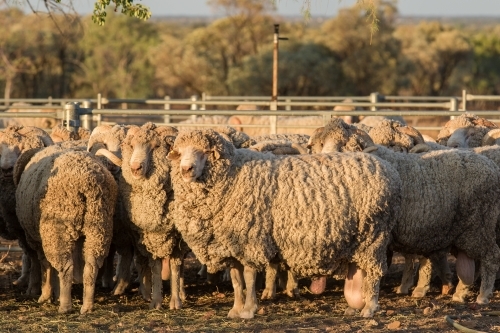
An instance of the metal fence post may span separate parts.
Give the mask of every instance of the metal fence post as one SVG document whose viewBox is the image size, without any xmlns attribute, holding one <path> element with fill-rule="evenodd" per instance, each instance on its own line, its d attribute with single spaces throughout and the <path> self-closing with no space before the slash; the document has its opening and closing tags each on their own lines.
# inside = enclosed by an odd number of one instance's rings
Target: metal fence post
<svg viewBox="0 0 500 333">
<path fill-rule="evenodd" d="M 462 92 L 462 111 L 466 111 L 467 109 L 466 105 L 467 99 L 467 93 L 465 89 L 463 89 Z"/>
<path fill-rule="evenodd" d="M 202 101 L 206 101 L 206 93 L 204 92 L 202 92 Z M 202 104 L 200 108 L 200 110 L 206 110 L 206 105 L 204 104 Z"/>
<path fill-rule="evenodd" d="M 81 127 L 82 127 L 90 131 L 92 131 L 93 127 L 92 122 L 92 115 L 90 114 L 82 114 L 81 116 L 80 114 Z M 90 100 L 84 100 L 82 103 L 82 108 L 88 108 L 88 109 L 92 107 L 92 104 Z"/>
<path fill-rule="evenodd" d="M 286 110 L 289 111 L 291 110 L 291 105 L 286 105 Z M 287 99 L 285 100 L 287 103 L 291 103 L 291 99 Z"/>
<path fill-rule="evenodd" d="M 93 115 L 93 120 L 96 121 L 97 126 L 99 126 L 101 125 L 102 115 L 100 114 L 96 114 L 98 115 Z M 97 109 L 102 109 L 102 94 L 100 93 L 98 93 L 97 98 Z"/>
<path fill-rule="evenodd" d="M 458 111 L 458 102 L 456 97 L 452 97 L 451 99 L 450 97 L 450 107 L 449 111 Z M 450 116 L 450 120 L 455 119 L 455 116 Z"/>
<path fill-rule="evenodd" d="M 192 103 L 194 104 L 191 104 L 190 110 L 195 111 L 199 110 L 198 109 L 198 105 L 196 103 Z M 198 100 L 198 96 L 197 95 L 193 95 L 192 94 L 191 99 L 192 102 L 196 102 Z M 191 115 L 191 119 L 194 121 L 196 119 L 196 115 Z"/>
<path fill-rule="evenodd" d="M 168 123 L 167 124 L 171 122 L 170 115 L 164 115 L 164 123 Z M 164 105 L 164 110 L 170 110 L 170 104 L 166 102 Z M 169 101 L 170 100 L 170 96 L 165 96 L 164 99 L 165 101 Z"/>
<path fill-rule="evenodd" d="M 380 102 L 380 94 L 377 92 L 375 92 L 370 94 L 370 103 L 376 103 Z M 370 109 L 371 111 L 375 111 L 378 110 L 378 107 L 374 105 L 375 106 L 371 106 Z"/>
<path fill-rule="evenodd" d="M 75 102 L 69 102 L 65 104 L 64 109 L 64 113 L 63 126 L 69 131 L 73 132 L 77 132 L 78 131 L 78 127 L 80 127 L 79 108 L 79 104 Z"/>
</svg>

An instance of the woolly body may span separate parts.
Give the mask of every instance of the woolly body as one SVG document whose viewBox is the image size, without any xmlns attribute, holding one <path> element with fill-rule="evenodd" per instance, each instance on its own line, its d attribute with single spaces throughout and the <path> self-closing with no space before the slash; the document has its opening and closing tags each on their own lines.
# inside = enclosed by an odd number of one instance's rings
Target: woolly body
<svg viewBox="0 0 500 333">
<path fill-rule="evenodd" d="M 71 297 L 67 298 L 64 292 L 65 283 L 71 285 L 75 263 L 72 256 L 78 240 L 83 237 L 83 257 L 85 261 L 83 281 L 85 289 L 91 288 L 91 296 L 84 290 L 84 302 L 81 312 L 85 313 L 92 308 L 96 274 L 108 252 L 111 240 L 113 223 L 112 218 L 117 198 L 117 185 L 110 172 L 94 157 L 89 153 L 81 151 L 65 150 L 53 145 L 34 155 L 26 166 L 21 176 L 16 193 L 16 210 L 20 223 L 25 231 L 28 242 L 38 253 L 40 258 L 46 257 L 48 261 L 59 273 L 61 284 L 61 299 L 60 312 L 67 312 L 71 307 Z M 40 299 L 45 300 L 51 296 L 44 291 Z"/>
</svg>

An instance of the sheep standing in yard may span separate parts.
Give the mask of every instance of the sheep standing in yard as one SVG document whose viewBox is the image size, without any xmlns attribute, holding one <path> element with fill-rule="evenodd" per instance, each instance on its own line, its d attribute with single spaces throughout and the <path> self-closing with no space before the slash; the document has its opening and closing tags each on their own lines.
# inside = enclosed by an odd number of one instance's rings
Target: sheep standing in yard
<svg viewBox="0 0 500 333">
<path fill-rule="evenodd" d="M 495 229 L 500 210 L 499 193 L 499 168 L 489 159 L 471 152 L 454 150 L 429 152 L 421 155 L 399 153 L 377 144 L 372 153 L 389 162 L 398 170 L 403 184 L 402 201 L 402 213 L 393 232 L 393 250 L 409 254 L 420 254 L 428 257 L 454 247 L 457 252 L 457 270 L 461 283 L 466 285 L 472 283 L 474 272 L 474 259 L 480 261 L 482 282 L 477 301 L 481 305 L 489 302 L 496 273 L 499 265 L 500 251 L 495 241 Z M 370 138 L 360 134 L 359 130 L 339 121 L 331 121 L 320 134 L 316 136 L 311 144 L 313 152 L 329 153 L 346 149 L 346 143 L 357 143 L 360 150 L 368 147 Z M 463 302 L 466 295 L 465 289 L 457 288 L 452 300 Z M 370 134 L 376 136 L 373 129 Z"/>
<path fill-rule="evenodd" d="M 167 157 L 172 160 L 171 176 L 175 195 L 175 225 L 200 262 L 206 264 L 209 272 L 215 272 L 230 265 L 235 298 L 229 317 L 253 318 L 257 307 L 255 288 L 255 274 L 276 260 L 286 263 L 297 278 L 331 274 L 347 277 L 346 283 L 354 292 L 345 294 L 350 307 L 362 309 L 361 314 L 366 317 L 372 316 L 378 305 L 378 288 L 380 279 L 387 268 L 386 253 L 392 227 L 399 211 L 400 185 L 399 175 L 388 163 L 367 154 L 350 154 L 282 156 L 236 148 L 212 130 L 182 133 L 176 139 L 173 149 Z M 243 279 L 246 286 L 246 301 L 243 295 Z"/>
<path fill-rule="evenodd" d="M 59 313 L 66 313 L 72 310 L 71 286 L 74 280 L 84 284 L 83 303 L 81 310 L 82 314 L 89 312 L 93 309 L 95 285 L 97 273 L 109 251 L 113 229 L 113 215 L 116 203 L 117 185 L 110 172 L 96 157 L 87 152 L 53 146 L 44 149 L 33 155 L 31 151 L 26 152 L 28 158 L 21 155 L 16 166 L 16 210 L 19 222 L 26 233 L 27 242 L 37 253 L 45 273 L 42 293 L 38 301 L 42 303 L 51 299 L 54 275 L 53 268 L 57 271 L 59 278 Z M 80 259 L 84 262 L 83 268 Z"/>
<path fill-rule="evenodd" d="M 157 127 L 152 123 L 146 123 L 141 127 L 128 131 L 126 139 L 122 142 L 122 153 L 123 157 L 122 172 L 119 184 L 120 188 L 120 193 L 127 218 L 131 223 L 133 230 L 139 235 L 138 248 L 142 255 L 148 258 L 150 271 L 142 273 L 146 280 L 142 291 L 144 296 L 151 299 L 150 308 L 160 308 L 162 303 L 162 287 L 161 278 L 162 258 L 170 258 L 171 282 L 171 292 L 170 309 L 181 309 L 183 299 L 185 299 L 182 274 L 182 266 L 184 255 L 188 250 L 174 226 L 172 207 L 174 195 L 170 179 L 170 161 L 165 158 L 174 142 L 177 132 L 175 128 L 165 126 Z M 152 287 L 149 281 L 152 277 Z"/>
<path fill-rule="evenodd" d="M 44 131 L 35 127 L 10 126 L 0 133 L 0 166 L 1 170 L 0 181 L 0 187 L 2 190 L 0 194 L 0 214 L 3 218 L 3 225 L 0 230 L 5 230 L 7 233 L 1 236 L 11 240 L 18 239 L 20 247 L 23 249 L 23 268 L 21 277 L 14 283 L 20 285 L 24 285 L 28 282 L 27 294 L 31 295 L 35 295 L 39 294 L 41 281 L 40 272 L 40 268 L 36 252 L 31 249 L 27 243 L 24 231 L 20 225 L 16 215 L 15 186 L 13 179 L 14 166 L 21 153 L 34 148 L 46 147 L 53 144 L 53 142 L 48 134 Z"/>
<path fill-rule="evenodd" d="M 135 240 L 138 238 L 131 229 L 129 221 L 125 221 L 126 215 L 123 210 L 121 196 L 118 196 L 117 203 L 113 219 L 113 234 L 110 252 L 106 260 L 103 268 L 104 272 L 102 277 L 103 287 L 110 288 L 113 284 L 113 271 L 115 251 L 118 253 L 118 261 L 116 269 L 116 282 L 112 291 L 113 295 L 120 295 L 124 293 L 130 282 L 131 276 L 130 266 L 133 260 L 135 245 Z M 118 159 L 121 166 L 121 144 L 125 138 L 128 130 L 134 127 L 118 125 L 101 125 L 94 128 L 88 140 L 87 146 L 87 150 L 105 153 L 109 160 Z M 113 175 L 114 179 L 118 182 L 121 174 L 121 168 L 114 163 L 105 164 Z M 103 145 L 106 149 L 100 149 Z"/>
</svg>

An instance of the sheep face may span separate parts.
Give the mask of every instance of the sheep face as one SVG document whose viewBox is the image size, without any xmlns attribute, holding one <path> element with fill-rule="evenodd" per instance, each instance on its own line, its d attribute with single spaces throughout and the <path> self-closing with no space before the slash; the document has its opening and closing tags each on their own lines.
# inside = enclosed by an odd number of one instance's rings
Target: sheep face
<svg viewBox="0 0 500 333">
<path fill-rule="evenodd" d="M 310 153 L 316 154 L 321 152 L 323 148 L 323 142 L 321 137 L 325 127 L 321 127 L 316 129 L 310 137 L 307 144 L 307 147 Z"/>
<path fill-rule="evenodd" d="M 210 151 L 198 149 L 199 148 L 187 146 L 189 147 L 185 147 L 179 148 L 178 152 L 180 155 L 180 169 L 182 177 L 185 182 L 192 182 L 197 180 L 201 175 L 205 166 Z"/>
<path fill-rule="evenodd" d="M 22 150 L 22 144 L 16 145 L 9 145 L 3 142 L 0 147 L 0 166 L 2 173 L 4 177 L 11 177 L 13 174 L 13 169 L 16 162 L 21 154 Z"/>
<path fill-rule="evenodd" d="M 465 127 L 463 128 L 458 128 L 453 131 L 448 139 L 447 144 L 448 147 L 457 148 L 464 148 L 471 147 L 470 144 L 473 144 L 475 140 L 474 139 L 478 134 L 474 127 Z"/>
<path fill-rule="evenodd" d="M 151 165 L 151 157 L 154 149 L 158 147 L 158 143 L 154 142 L 138 142 L 138 140 L 132 140 L 130 147 L 132 149 L 132 153 L 129 161 L 129 165 L 132 176 L 136 179 L 141 179 L 146 177 Z"/>
</svg>

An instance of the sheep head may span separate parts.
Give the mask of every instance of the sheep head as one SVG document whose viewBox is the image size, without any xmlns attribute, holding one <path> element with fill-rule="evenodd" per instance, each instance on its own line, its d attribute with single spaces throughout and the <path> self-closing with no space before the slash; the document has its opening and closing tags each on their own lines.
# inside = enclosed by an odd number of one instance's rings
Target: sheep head
<svg viewBox="0 0 500 333">
<path fill-rule="evenodd" d="M 370 131 L 370 136 L 376 144 L 382 145 L 396 152 L 410 152 L 416 145 L 425 145 L 425 142 L 420 132 L 411 126 L 403 126 L 400 122 L 393 120 L 384 120 Z"/>
<path fill-rule="evenodd" d="M 467 113 L 466 113 L 447 122 L 438 135 L 438 139 L 437 142 L 442 145 L 455 148 L 471 148 L 478 147 L 482 145 L 488 145 L 493 144 L 486 136 L 490 131 L 498 128 L 495 124 L 483 118 Z"/>
<path fill-rule="evenodd" d="M 207 163 L 212 164 L 218 160 L 227 158 L 234 152 L 234 146 L 229 142 L 223 139 L 221 135 L 210 129 L 205 130 L 200 130 L 182 133 L 176 139 L 174 143 L 173 150 L 167 155 L 168 159 L 178 162 L 182 179 L 186 182 L 193 182 L 198 180 L 202 175 Z"/>
<path fill-rule="evenodd" d="M 0 167 L 2 170 L 3 177 L 12 177 L 13 173 L 13 168 L 19 157 L 24 151 L 35 148 L 45 147 L 54 144 L 48 133 L 36 127 L 10 126 L 0 135 Z"/>
<path fill-rule="evenodd" d="M 152 165 L 152 156 L 155 150 L 162 147 L 169 151 L 177 134 L 177 130 L 174 127 L 164 126 L 157 127 L 154 123 L 149 122 L 140 127 L 135 127 L 129 131 L 121 146 L 123 151 L 124 156 L 128 159 L 123 163 L 122 168 L 128 168 L 134 179 L 141 179 L 147 177 Z"/>
<path fill-rule="evenodd" d="M 323 128 L 317 129 L 309 139 L 308 146 L 312 153 L 350 152 L 357 151 L 363 151 L 374 144 L 368 134 L 352 125 L 347 124 L 342 120 L 338 118 L 334 118 Z"/>
</svg>

